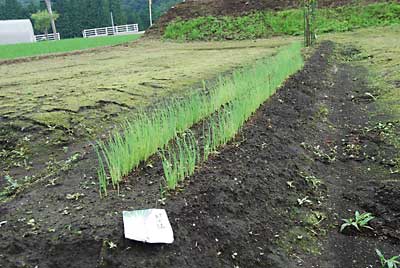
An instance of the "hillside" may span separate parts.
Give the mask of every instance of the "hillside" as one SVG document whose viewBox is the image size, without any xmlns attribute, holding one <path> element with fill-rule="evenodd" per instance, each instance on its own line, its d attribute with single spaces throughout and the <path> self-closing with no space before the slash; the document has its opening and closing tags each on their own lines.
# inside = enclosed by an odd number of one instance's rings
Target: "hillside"
<svg viewBox="0 0 400 268">
<path fill-rule="evenodd" d="M 164 14 L 152 28 L 148 30 L 147 35 L 150 36 L 157 37 L 162 35 L 168 23 L 178 18 L 185 20 L 206 16 L 236 16 L 250 13 L 254 11 L 271 10 L 282 10 L 301 6 L 302 1 L 296 0 L 283 0 L 279 1 L 269 0 L 188 0 L 172 7 L 168 12 Z M 387 2 L 389 1 L 369 0 L 356 1 L 352 0 L 320 0 L 318 3 L 319 7 L 334 7 L 357 3 L 364 3 L 366 4 L 374 2 Z"/>
</svg>

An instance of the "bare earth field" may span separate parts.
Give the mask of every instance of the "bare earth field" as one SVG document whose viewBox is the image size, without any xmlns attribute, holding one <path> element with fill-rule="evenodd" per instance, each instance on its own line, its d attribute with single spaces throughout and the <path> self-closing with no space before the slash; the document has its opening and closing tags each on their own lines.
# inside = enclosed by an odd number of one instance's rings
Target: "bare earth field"
<svg viewBox="0 0 400 268">
<path fill-rule="evenodd" d="M 142 40 L 126 45 L 92 51 L 76 55 L 60 56 L 20 63 L 0 65 L 0 178 L 7 174 L 16 178 L 35 175 L 35 169 L 49 168 L 61 159 L 75 157 L 81 146 L 72 149 L 73 145 L 91 140 L 129 118 L 135 110 L 144 108 L 171 97 L 181 97 L 200 87 L 201 81 L 215 79 L 218 75 L 249 64 L 255 60 L 273 55 L 281 46 L 289 43 L 292 39 L 277 38 L 269 40 L 229 42 L 174 43 Z"/>
<path fill-rule="evenodd" d="M 289 40 L 277 39 L 253 42 L 234 42 L 212 43 L 164 43 L 145 41 L 113 51 L 33 62 L 37 67 L 31 70 L 49 70 L 53 75 L 46 76 L 39 72 L 34 75 L 24 70 L 30 64 L 19 64 L 0 67 L 0 72 L 9 74 L 10 78 L 1 77 L 1 123 L 8 132 L 0 135 L 6 161 L 21 162 L 21 175 L 36 169 L 25 168 L 20 147 L 11 144 L 13 136 L 8 133 L 20 133 L 17 141 L 31 149 L 36 144 L 43 144 L 42 154 L 67 146 L 64 157 L 70 157 L 62 165 L 48 164 L 43 176 L 0 205 L 0 267 L 15 268 L 23 267 L 62 268 L 184 267 L 359 268 L 381 268 L 375 249 L 380 249 L 387 258 L 400 254 L 400 156 L 399 152 L 400 114 L 400 26 L 394 26 L 323 36 L 315 49 L 306 50 L 307 60 L 303 70 L 294 75 L 256 112 L 233 141 L 216 153 L 190 177 L 180 190 L 169 194 L 164 205 L 160 200 L 159 186 L 163 179 L 163 168 L 158 155 L 154 156 L 127 177 L 120 186 L 120 195 L 111 189 L 107 198 L 99 199 L 96 171 L 97 161 L 92 148 L 74 145 L 106 131 L 138 107 L 144 107 L 175 94 L 183 95 L 203 79 L 214 79 L 216 73 L 225 72 L 271 54 Z M 127 240 L 123 238 L 122 211 L 156 207 L 167 209 L 176 240 L 171 245 L 145 244 Z M 370 223 L 371 229 L 338 231 L 343 219 L 352 217 L 356 211 L 370 212 L 376 217 Z M 49 142 L 48 148 L 42 133 L 49 137 L 68 137 L 64 143 Z M 61 112 L 65 116 L 50 122 L 41 115 Z M 32 137 L 24 138 L 23 124 L 27 124 L 27 131 Z M 93 132 L 78 132 L 82 127 L 82 123 Z M 18 94 L 18 90 L 32 92 L 32 96 Z M 81 153 L 71 159 L 72 148 Z M 67 69 L 60 73 L 54 63 Z M 53 77 L 58 74 L 64 76 L 64 82 Z M 14 76 L 13 68 L 19 72 L 21 79 Z M 133 53 L 147 50 L 153 53 Z M 115 65 L 103 63 L 115 60 Z M 126 67 L 117 71 L 116 65 Z M 7 166 L 11 171 L 19 168 Z"/>
</svg>

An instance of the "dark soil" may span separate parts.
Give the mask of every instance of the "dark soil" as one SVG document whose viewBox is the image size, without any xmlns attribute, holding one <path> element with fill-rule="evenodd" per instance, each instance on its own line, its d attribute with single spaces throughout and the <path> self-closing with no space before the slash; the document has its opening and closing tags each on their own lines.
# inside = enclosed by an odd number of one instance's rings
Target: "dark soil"
<svg viewBox="0 0 400 268">
<path fill-rule="evenodd" d="M 282 10 L 300 7 L 303 1 L 295 0 L 278 0 L 280 1 L 272 0 L 187 0 L 182 3 L 177 4 L 159 19 L 155 25 L 146 31 L 146 36 L 153 37 L 157 37 L 162 36 L 165 28 L 169 22 L 179 18 L 186 20 L 198 17 L 207 16 L 240 16 L 254 11 L 267 10 Z M 318 0 L 318 7 L 334 7 L 358 3 L 362 3 L 366 4 L 376 2 L 381 2 L 386 0 L 365 0 L 361 1 L 347 0 Z"/>
<path fill-rule="evenodd" d="M 381 128 L 363 129 L 375 125 L 367 115 L 375 109 L 373 100 L 362 98 L 370 89 L 365 81 L 366 71 L 341 62 L 334 56 L 343 51 L 330 42 L 322 44 L 318 50 L 307 62 L 304 70 L 295 75 L 269 100 L 258 111 L 233 142 L 215 155 L 191 177 L 182 190 L 167 197 L 166 206 L 159 203 L 159 185 L 162 179 L 162 169 L 157 158 L 152 159 L 128 178 L 121 188 L 121 197 L 112 191 L 106 199 L 99 199 L 96 182 L 94 154 L 90 151 L 75 167 L 58 176 L 39 181 L 14 199 L 0 206 L 0 222 L 7 221 L 0 229 L 0 267 L 38 267 L 42 268 L 71 267 L 279 267 L 378 267 L 378 259 L 374 251 L 377 247 L 388 257 L 400 253 L 400 174 L 389 174 L 396 151 L 382 139 Z M 149 208 L 162 207 L 166 209 L 174 231 L 175 241 L 172 245 L 151 245 L 123 239 L 122 210 Z M 355 210 L 372 212 L 377 218 L 370 223 L 374 230 L 338 232 L 340 219 L 352 217 Z M 67 194 L 84 194 L 74 199 L 66 199 Z M 118 248 L 110 249 L 108 244 L 111 240 Z"/>
</svg>

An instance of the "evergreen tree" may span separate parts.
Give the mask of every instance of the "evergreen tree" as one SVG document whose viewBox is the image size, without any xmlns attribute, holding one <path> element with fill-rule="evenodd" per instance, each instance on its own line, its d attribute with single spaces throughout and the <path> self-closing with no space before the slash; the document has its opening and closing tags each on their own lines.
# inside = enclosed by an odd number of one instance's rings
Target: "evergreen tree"
<svg viewBox="0 0 400 268">
<path fill-rule="evenodd" d="M 0 1 L 0 20 L 5 20 L 5 6 L 3 2 L 4 1 Z"/>
<path fill-rule="evenodd" d="M 97 20 L 96 27 L 102 27 L 111 26 L 110 8 L 110 4 L 109 0 L 97 0 L 101 3 L 98 5 Z"/>
<path fill-rule="evenodd" d="M 110 0 L 110 11 L 113 13 L 114 21 L 116 25 L 123 25 L 127 23 L 127 18 L 125 12 L 124 12 L 122 7 L 121 0 Z"/>
<path fill-rule="evenodd" d="M 53 9 L 57 11 L 60 15 L 61 13 L 63 15 L 57 20 L 57 24 L 58 30 L 61 36 L 61 38 L 72 37 L 75 35 L 73 28 L 73 20 L 72 22 L 71 18 L 73 15 L 73 11 L 72 7 L 71 2 L 70 0 L 63 0 L 55 1 L 53 0 Z"/>
<path fill-rule="evenodd" d="M 4 11 L 3 11 L 5 20 L 6 19 L 25 19 L 24 14 L 22 6 L 17 0 L 5 0 L 4 7 Z"/>
<path fill-rule="evenodd" d="M 148 0 L 51 0 L 53 10 L 57 12 L 60 16 L 56 24 L 62 38 L 81 37 L 83 29 L 111 26 L 110 12 L 113 12 L 114 21 L 115 25 L 121 25 L 129 23 L 138 23 L 141 29 L 146 29 L 149 25 Z M 39 10 L 44 10 L 46 7 L 43 0 L 0 0 L 0 20 L 11 19 L 28 19 L 31 15 Z M 153 0 L 153 18 L 155 20 L 164 12 L 174 4 L 183 0 Z"/>
<path fill-rule="evenodd" d="M 39 5 L 37 5 L 35 1 L 31 0 L 28 5 L 24 8 L 24 12 L 26 16 L 26 17 L 30 17 L 33 13 L 36 13 L 39 9 Z"/>
</svg>

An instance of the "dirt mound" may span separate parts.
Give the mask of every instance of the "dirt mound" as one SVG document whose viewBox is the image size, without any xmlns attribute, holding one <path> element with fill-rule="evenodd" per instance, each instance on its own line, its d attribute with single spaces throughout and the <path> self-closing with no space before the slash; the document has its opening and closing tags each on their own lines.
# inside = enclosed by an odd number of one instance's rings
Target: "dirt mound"
<svg viewBox="0 0 400 268">
<path fill-rule="evenodd" d="M 203 16 L 219 16 L 223 15 L 234 16 L 242 15 L 253 11 L 268 10 L 281 10 L 299 7 L 303 1 L 299 0 L 221 0 L 187 0 L 171 8 L 166 14 L 161 17 L 157 23 L 146 32 L 146 36 L 153 37 L 157 37 L 161 36 L 165 28 L 169 22 L 177 18 L 180 18 L 185 20 Z M 350 4 L 354 4 L 355 0 L 320 0 L 317 4 L 321 7 L 335 7 Z M 364 0 L 363 3 L 380 2 L 376 0 Z"/>
</svg>

